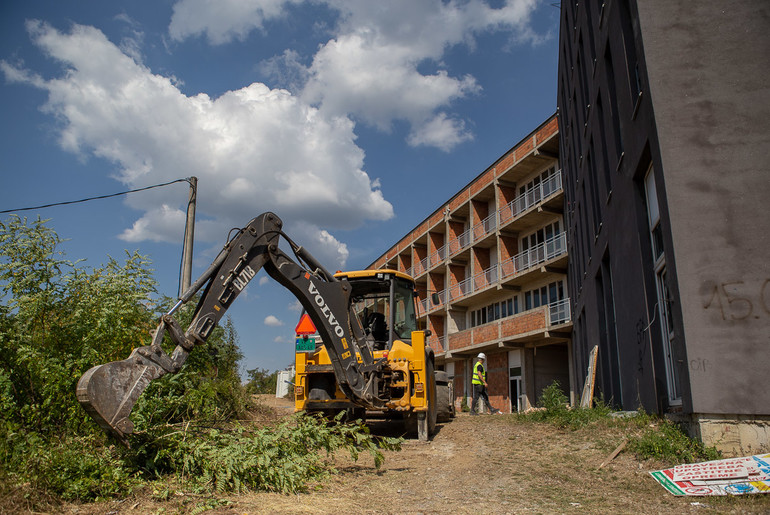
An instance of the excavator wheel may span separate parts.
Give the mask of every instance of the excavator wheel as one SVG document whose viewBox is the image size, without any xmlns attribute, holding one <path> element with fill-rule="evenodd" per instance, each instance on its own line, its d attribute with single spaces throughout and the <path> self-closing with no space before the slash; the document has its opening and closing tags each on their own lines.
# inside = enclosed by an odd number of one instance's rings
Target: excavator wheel
<svg viewBox="0 0 770 515">
<path fill-rule="evenodd" d="M 437 419 L 437 398 L 436 379 L 434 371 L 434 366 L 432 360 L 428 359 L 426 368 L 427 384 L 427 394 L 428 408 L 427 412 L 422 412 L 417 414 L 417 433 L 419 441 L 428 441 L 435 432 Z"/>
<path fill-rule="evenodd" d="M 443 423 L 448 422 L 455 417 L 455 410 L 453 400 L 453 385 L 445 371 L 435 371 L 436 385 L 436 399 L 437 421 Z"/>
</svg>

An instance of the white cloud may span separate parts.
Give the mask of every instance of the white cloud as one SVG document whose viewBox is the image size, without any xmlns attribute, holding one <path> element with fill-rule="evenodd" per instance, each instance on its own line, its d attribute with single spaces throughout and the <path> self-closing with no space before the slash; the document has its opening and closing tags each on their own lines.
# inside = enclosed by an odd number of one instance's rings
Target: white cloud
<svg viewBox="0 0 770 515">
<path fill-rule="evenodd" d="M 95 28 L 75 25 L 69 35 L 37 21 L 27 24 L 34 42 L 49 56 L 59 61 L 66 70 L 59 78 L 47 79 L 4 62 L 1 67 L 9 81 L 26 82 L 49 93 L 44 109 L 59 119 L 60 143 L 63 148 L 86 158 L 90 153 L 118 164 L 118 179 L 131 187 L 142 187 L 192 175 L 198 176 L 198 221 L 196 225 L 196 240 L 220 243 L 231 227 L 241 227 L 256 214 L 254 206 L 279 213 L 286 225 L 302 235 L 296 240 L 319 254 L 319 261 L 342 265 L 347 256 L 347 247 L 322 229 L 352 229 L 365 220 L 386 220 L 393 216 L 393 206 L 383 198 L 377 179 L 372 181 L 363 169 L 364 152 L 355 144 L 354 123 L 342 116 L 327 116 L 286 91 L 256 83 L 213 99 L 205 94 L 186 96 L 177 88 L 173 79 L 154 74 L 134 57 L 126 55 Z M 187 189 L 156 189 L 128 197 L 127 203 L 145 214 L 121 235 L 126 240 L 178 241 L 183 229 L 183 214 L 170 199 L 186 202 Z"/>
<path fill-rule="evenodd" d="M 473 139 L 473 135 L 465 130 L 465 122 L 462 120 L 451 119 L 444 113 L 440 113 L 432 119 L 426 122 L 413 128 L 408 138 L 408 143 L 412 146 L 428 145 L 437 147 L 445 151 L 448 151 L 461 142 Z"/>
<path fill-rule="evenodd" d="M 243 40 L 253 29 L 262 29 L 264 21 L 284 16 L 286 4 L 301 3 L 303 0 L 182 0 L 173 5 L 173 14 L 169 28 L 169 32 L 172 38 L 178 41 L 193 36 L 205 34 L 211 44 L 221 44 L 229 42 L 234 39 Z"/>
<path fill-rule="evenodd" d="M 259 286 L 263 286 L 270 282 L 270 277 L 266 275 L 265 275 L 261 277 L 260 278 L 258 282 Z"/>
<path fill-rule="evenodd" d="M 276 317 L 272 315 L 268 315 L 264 320 L 264 324 L 268 326 L 275 327 L 279 327 L 284 325 L 284 323 Z"/>
<path fill-rule="evenodd" d="M 479 92 L 481 87 L 472 76 L 452 76 L 440 63 L 447 50 L 455 45 L 464 44 L 473 49 L 477 35 L 494 31 L 508 31 L 511 44 L 538 43 L 543 39 L 530 28 L 530 18 L 537 5 L 536 0 L 507 0 L 499 7 L 491 7 L 483 0 L 452 1 L 436 0 L 390 0 L 386 3 L 363 0 L 313 0 L 336 11 L 340 15 L 333 38 L 320 46 L 309 67 L 303 66 L 295 52 L 289 51 L 265 62 L 263 69 L 270 69 L 281 82 L 295 87 L 308 103 L 319 106 L 323 112 L 345 117 L 351 116 L 387 132 L 395 120 L 406 120 L 411 126 L 409 144 L 435 146 L 446 151 L 473 137 L 465 123 L 444 112 L 456 101 Z M 180 0 L 175 6 L 169 32 L 177 40 L 205 33 L 212 44 L 221 44 L 245 37 L 251 30 L 264 28 L 264 21 L 287 15 L 288 8 L 303 2 L 299 0 Z M 426 63 L 438 68 L 432 73 L 423 73 L 418 68 Z"/>
<path fill-rule="evenodd" d="M 289 311 L 299 312 L 303 309 L 301 303 L 297 300 L 293 301 L 288 307 Z"/>
<path fill-rule="evenodd" d="M 341 36 L 325 45 L 316 55 L 309 70 L 310 78 L 302 92 L 303 98 L 310 103 L 318 103 L 324 111 L 339 115 L 349 113 L 383 130 L 389 130 L 391 122 L 396 119 L 404 119 L 416 124 L 428 117 L 439 107 L 449 105 L 452 101 L 481 90 L 473 77 L 467 76 L 460 78 L 450 77 L 444 69 L 430 75 L 419 74 L 417 67 L 421 59 L 414 49 L 401 42 L 379 41 L 377 33 L 365 32 Z"/>
</svg>

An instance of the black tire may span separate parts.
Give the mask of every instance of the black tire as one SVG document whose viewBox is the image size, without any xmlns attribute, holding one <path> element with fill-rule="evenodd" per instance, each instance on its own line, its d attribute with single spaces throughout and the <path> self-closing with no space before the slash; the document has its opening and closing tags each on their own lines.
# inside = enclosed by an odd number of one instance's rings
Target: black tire
<svg viewBox="0 0 770 515">
<path fill-rule="evenodd" d="M 428 408 L 427 412 L 419 413 L 417 417 L 417 426 L 418 440 L 423 441 L 428 441 L 433 434 L 435 434 L 437 418 L 437 396 L 436 377 L 434 371 L 434 366 L 432 360 L 428 359 L 426 362 L 426 378 L 427 380 L 426 389 Z"/>
<path fill-rule="evenodd" d="M 437 394 L 436 398 L 437 418 L 437 422 L 443 423 L 448 422 L 455 416 L 455 411 L 453 399 L 453 385 L 450 381 L 446 372 L 442 371 L 435 371 Z"/>
</svg>

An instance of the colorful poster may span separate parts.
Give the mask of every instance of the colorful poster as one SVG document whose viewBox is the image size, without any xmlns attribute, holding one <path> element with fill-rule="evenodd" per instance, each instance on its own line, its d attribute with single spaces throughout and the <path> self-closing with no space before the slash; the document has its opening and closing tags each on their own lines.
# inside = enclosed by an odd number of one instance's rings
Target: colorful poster
<svg viewBox="0 0 770 515">
<path fill-rule="evenodd" d="M 651 472 L 652 477 L 670 492 L 675 495 L 707 496 L 714 495 L 739 495 L 757 493 L 770 493 L 770 454 L 720 460 L 691 464 L 678 465 L 672 468 Z"/>
</svg>

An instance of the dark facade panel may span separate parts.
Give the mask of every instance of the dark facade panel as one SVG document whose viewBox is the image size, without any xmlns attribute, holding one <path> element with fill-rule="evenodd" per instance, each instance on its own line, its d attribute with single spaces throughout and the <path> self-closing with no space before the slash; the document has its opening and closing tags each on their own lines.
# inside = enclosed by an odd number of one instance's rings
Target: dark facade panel
<svg viewBox="0 0 770 515">
<path fill-rule="evenodd" d="M 640 405 L 649 411 L 662 412 L 681 403 L 681 386 L 671 396 L 667 385 L 661 320 L 658 314 L 657 289 L 644 179 L 653 162 L 658 160 L 653 111 L 648 92 L 635 3 L 622 0 L 607 2 L 589 0 L 563 10 L 560 49 L 558 105 L 563 134 L 561 151 L 565 177 L 571 264 L 570 296 L 574 299 L 575 323 L 583 333 L 574 343 L 576 349 L 575 372 L 579 379 L 585 375 L 590 348 L 599 345 L 597 387 L 606 400 L 619 408 L 636 410 Z M 664 220 L 662 231 L 669 230 Z"/>
<path fill-rule="evenodd" d="M 657 186 L 665 189 L 678 277 L 672 289 L 681 306 L 686 353 L 685 362 L 692 393 L 692 412 L 699 413 L 770 415 L 770 396 L 756 392 L 755 386 L 766 379 L 770 360 L 768 349 L 770 342 L 770 217 L 767 210 L 770 183 L 770 3 L 762 0 L 677 2 L 654 0 L 639 2 L 639 24 L 643 37 L 650 94 L 654 107 L 664 181 Z"/>
<path fill-rule="evenodd" d="M 565 195 L 565 214 L 570 250 L 570 296 L 573 300 L 575 375 L 584 378 L 590 349 L 599 346 L 598 390 L 617 407 L 701 415 L 770 416 L 770 397 L 755 391 L 768 373 L 770 335 L 770 218 L 765 207 L 770 196 L 770 67 L 770 3 L 761 0 L 677 2 L 661 0 L 588 0 L 562 4 L 558 99 Z"/>
</svg>

